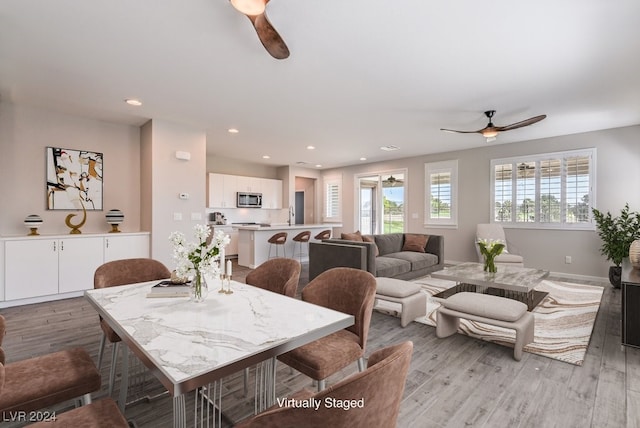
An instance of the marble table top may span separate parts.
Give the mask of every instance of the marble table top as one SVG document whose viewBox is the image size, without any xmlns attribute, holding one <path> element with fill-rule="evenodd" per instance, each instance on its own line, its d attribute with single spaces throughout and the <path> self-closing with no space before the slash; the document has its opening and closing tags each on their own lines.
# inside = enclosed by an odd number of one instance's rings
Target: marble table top
<svg viewBox="0 0 640 428">
<path fill-rule="evenodd" d="M 492 287 L 515 291 L 529 292 L 545 278 L 549 275 L 549 272 L 541 269 L 518 267 L 499 265 L 496 273 L 491 273 L 483 271 L 483 264 L 479 263 L 467 262 L 448 267 L 442 270 L 430 273 L 433 278 L 445 279 L 465 283 L 488 287 Z"/>
<path fill-rule="evenodd" d="M 215 282 L 205 301 L 201 303 L 191 302 L 188 297 L 146 298 L 147 294 L 157 281 L 84 291 L 86 298 L 129 347 L 175 397 L 208 383 L 352 325 L 355 321 L 352 316 L 238 282 L 232 281 L 233 294 L 219 294 Z"/>
</svg>

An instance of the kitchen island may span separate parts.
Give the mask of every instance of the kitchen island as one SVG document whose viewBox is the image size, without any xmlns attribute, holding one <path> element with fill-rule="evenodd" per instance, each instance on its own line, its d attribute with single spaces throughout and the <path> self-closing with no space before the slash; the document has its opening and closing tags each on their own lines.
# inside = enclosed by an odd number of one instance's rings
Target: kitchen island
<svg viewBox="0 0 640 428">
<path fill-rule="evenodd" d="M 308 261 L 308 247 L 304 243 L 302 246 L 302 256 L 299 255 L 300 249 L 300 245 L 296 243 L 295 248 L 296 252 L 294 255 L 294 242 L 292 238 L 302 231 L 309 230 L 311 233 L 311 241 L 313 241 L 315 235 L 324 230 L 341 227 L 341 224 L 296 224 L 292 225 L 273 225 L 269 226 L 263 225 L 233 226 L 238 229 L 239 233 L 238 240 L 238 264 L 250 268 L 255 268 L 267 260 L 269 256 L 269 246 L 268 239 L 276 233 L 285 232 L 288 234 L 285 248 L 287 257 L 304 261 Z M 276 246 L 274 245 L 271 252 L 272 258 L 275 254 Z M 279 246 L 279 257 L 283 256 L 283 249 Z"/>
</svg>

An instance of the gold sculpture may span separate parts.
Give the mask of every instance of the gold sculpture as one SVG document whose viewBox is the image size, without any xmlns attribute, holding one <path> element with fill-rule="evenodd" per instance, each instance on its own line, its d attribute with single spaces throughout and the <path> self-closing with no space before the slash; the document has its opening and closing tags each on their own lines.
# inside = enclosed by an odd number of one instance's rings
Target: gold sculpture
<svg viewBox="0 0 640 428">
<path fill-rule="evenodd" d="M 66 225 L 70 228 L 71 228 L 70 234 L 81 234 L 80 228 L 85 224 L 86 220 L 86 210 L 84 206 L 80 200 L 80 204 L 82 205 L 83 216 L 82 220 L 79 224 L 75 225 L 71 223 L 71 219 L 77 214 L 70 214 L 66 217 L 65 222 Z"/>
</svg>

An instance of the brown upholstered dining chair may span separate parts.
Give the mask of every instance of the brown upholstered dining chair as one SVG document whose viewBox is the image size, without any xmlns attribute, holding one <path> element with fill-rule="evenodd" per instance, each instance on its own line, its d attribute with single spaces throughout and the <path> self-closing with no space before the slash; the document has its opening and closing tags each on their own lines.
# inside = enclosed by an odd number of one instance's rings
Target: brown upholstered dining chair
<svg viewBox="0 0 640 428">
<path fill-rule="evenodd" d="M 364 355 L 376 291 L 376 281 L 374 276 L 367 271 L 343 267 L 338 267 L 323 272 L 308 284 L 302 291 L 302 300 L 354 316 L 356 322 L 352 326 L 278 356 L 280 361 L 317 381 L 319 391 L 325 388 L 325 379 L 357 360 L 359 371 L 364 370 Z"/>
<path fill-rule="evenodd" d="M 97 268 L 94 275 L 94 288 L 97 289 L 134 283 L 166 279 L 171 277 L 171 273 L 166 266 L 157 260 L 146 258 L 135 258 L 129 259 L 117 260 L 105 263 Z M 112 353 L 112 361 L 110 370 L 109 385 L 109 396 L 111 396 L 114 386 L 118 348 L 118 344 L 121 340 L 119 336 L 113 331 L 106 321 L 100 318 L 100 325 L 103 333 L 101 338 L 98 359 L 98 370 L 100 370 L 102 362 L 106 340 L 113 344 Z"/>
<path fill-rule="evenodd" d="M 315 393 L 305 390 L 295 395 L 296 400 L 307 400 L 314 399 L 316 403 L 320 403 L 318 409 L 289 406 L 274 407 L 239 424 L 235 428 L 283 428 L 307 426 L 312 427 L 395 427 L 403 394 L 413 349 L 413 343 L 409 341 L 384 348 L 375 352 L 369 357 L 367 370 L 350 376 L 322 391 Z M 324 405 L 328 401 L 340 400 L 344 401 L 358 399 L 354 406 L 347 411 Z"/>
<path fill-rule="evenodd" d="M 297 260 L 286 258 L 274 258 L 264 262 L 246 275 L 245 283 L 251 285 L 290 297 L 294 297 L 297 290 L 301 269 L 301 265 Z"/>
</svg>

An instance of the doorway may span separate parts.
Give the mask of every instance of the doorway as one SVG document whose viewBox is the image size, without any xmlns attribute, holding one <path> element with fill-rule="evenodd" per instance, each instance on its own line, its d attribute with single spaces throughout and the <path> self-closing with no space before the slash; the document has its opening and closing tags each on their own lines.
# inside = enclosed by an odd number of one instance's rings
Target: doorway
<svg viewBox="0 0 640 428">
<path fill-rule="evenodd" d="M 378 234 L 403 232 L 405 228 L 405 181 L 406 171 L 401 170 L 360 176 L 357 180 L 358 208 L 356 220 L 360 231 L 364 234 Z"/>
<path fill-rule="evenodd" d="M 305 192 L 303 191 L 295 191 L 295 210 L 294 212 L 295 224 L 304 224 L 304 220 Z"/>
</svg>

